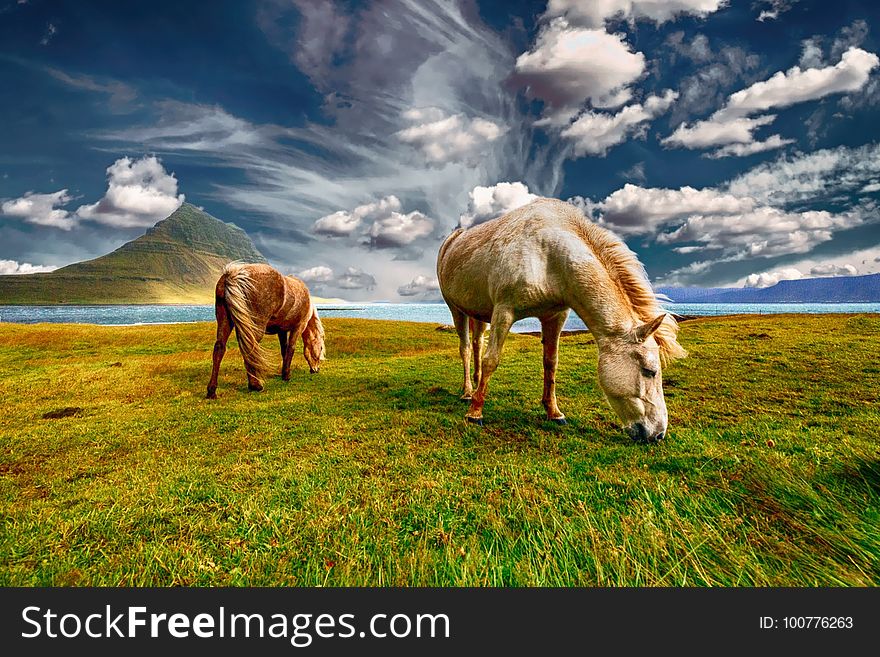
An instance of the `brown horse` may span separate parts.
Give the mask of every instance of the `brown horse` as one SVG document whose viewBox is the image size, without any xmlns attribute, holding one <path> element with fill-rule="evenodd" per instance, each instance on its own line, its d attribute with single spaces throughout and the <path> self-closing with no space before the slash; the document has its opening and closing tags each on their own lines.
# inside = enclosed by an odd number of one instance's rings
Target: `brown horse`
<svg viewBox="0 0 880 657">
<path fill-rule="evenodd" d="M 270 368 L 267 353 L 259 343 L 264 334 L 278 334 L 282 356 L 282 380 L 289 381 L 291 362 L 297 340 L 302 336 L 304 356 L 312 373 L 317 373 L 325 354 L 323 326 L 312 301 L 307 286 L 297 278 L 283 275 L 268 265 L 233 262 L 227 265 L 216 286 L 215 312 L 217 324 L 217 334 L 213 352 L 213 366 L 211 378 L 207 388 L 207 398 L 215 399 L 220 364 L 225 353 L 227 341 L 234 327 L 247 373 L 249 391 L 263 390 L 263 380 Z"/>
</svg>

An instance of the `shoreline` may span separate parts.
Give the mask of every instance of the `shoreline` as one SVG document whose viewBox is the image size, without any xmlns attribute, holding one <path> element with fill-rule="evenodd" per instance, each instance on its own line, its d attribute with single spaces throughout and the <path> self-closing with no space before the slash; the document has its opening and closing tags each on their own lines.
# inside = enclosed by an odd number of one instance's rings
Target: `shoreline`
<svg viewBox="0 0 880 657">
<path fill-rule="evenodd" d="M 702 318 L 722 318 L 736 316 L 736 313 L 725 315 L 679 315 L 671 313 L 678 324 Z M 567 337 L 577 335 L 590 333 L 589 327 L 582 329 L 574 329 L 562 330 L 559 337 Z M 529 335 L 535 337 L 542 337 L 542 331 L 524 331 L 516 334 L 523 335 Z M 778 315 L 791 314 L 792 313 L 774 313 Z M 834 313 L 825 313 L 828 314 L 836 314 Z M 848 314 L 846 313 L 838 313 L 841 314 Z"/>
<path fill-rule="evenodd" d="M 31 326 L 42 325 L 77 326 L 90 326 L 116 328 L 150 326 L 167 326 L 193 324 L 214 324 L 214 317 L 188 320 L 170 321 L 152 321 L 109 323 L 81 321 L 6 321 L 0 310 L 0 326 L 5 325 Z M 835 312 L 781 312 L 765 313 L 733 312 L 714 314 L 680 314 L 669 312 L 679 324 L 701 319 L 720 319 L 736 317 L 747 317 L 756 319 L 779 316 L 794 316 L 869 315 L 880 315 L 880 310 L 871 309 L 863 311 L 853 310 L 842 310 Z M 362 317 L 336 317 L 330 316 L 322 319 L 351 319 L 363 321 L 432 325 L 435 331 L 456 332 L 451 324 L 440 323 L 435 319 L 421 319 Z M 566 337 L 589 333 L 589 328 L 577 328 L 563 329 L 560 335 Z M 531 329 L 527 330 L 510 330 L 514 334 L 538 337 L 542 335 L 540 330 Z M 355 310 L 363 313 L 367 308 L 346 308 L 332 307 L 321 309 L 328 311 L 348 311 Z"/>
</svg>

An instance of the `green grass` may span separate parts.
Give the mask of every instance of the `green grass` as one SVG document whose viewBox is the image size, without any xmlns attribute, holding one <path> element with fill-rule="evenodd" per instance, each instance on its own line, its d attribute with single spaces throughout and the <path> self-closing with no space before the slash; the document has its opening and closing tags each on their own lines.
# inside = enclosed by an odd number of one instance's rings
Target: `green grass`
<svg viewBox="0 0 880 657">
<path fill-rule="evenodd" d="M 211 324 L 117 328 L 49 325 L 0 325 L 0 514 L 0 585 L 531 585 L 864 586 L 880 582 L 880 365 L 880 319 L 876 316 L 792 316 L 708 318 L 683 324 L 680 339 L 692 355 L 664 372 L 670 427 L 668 439 L 656 446 L 633 445 L 622 432 L 596 385 L 596 348 L 587 334 L 563 338 L 559 377 L 560 406 L 571 422 L 564 428 L 543 421 L 539 339 L 512 335 L 492 384 L 482 429 L 464 423 L 456 336 L 429 325 L 326 319 L 328 359 L 319 375 L 310 376 L 300 355 L 289 384 L 273 377 L 262 393 L 247 393 L 243 367 L 233 341 L 222 370 L 218 401 L 203 400 L 214 330 Z"/>
</svg>

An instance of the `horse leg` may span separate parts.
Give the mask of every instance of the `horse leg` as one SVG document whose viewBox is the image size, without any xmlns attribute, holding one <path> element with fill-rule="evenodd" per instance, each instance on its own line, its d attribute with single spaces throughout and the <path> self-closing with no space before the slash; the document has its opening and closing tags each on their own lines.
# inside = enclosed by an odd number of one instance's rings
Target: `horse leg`
<svg viewBox="0 0 880 657">
<path fill-rule="evenodd" d="M 216 399 L 216 390 L 220 366 L 226 350 L 226 345 L 232 330 L 232 325 L 229 319 L 225 304 L 219 302 L 215 307 L 215 313 L 217 324 L 217 332 L 216 339 L 213 350 L 213 361 L 211 378 L 208 385 L 206 398 L 211 399 Z"/>
<path fill-rule="evenodd" d="M 294 355 L 296 344 L 302 333 L 302 329 L 300 328 L 290 332 L 288 338 L 286 346 L 286 350 L 283 355 L 282 379 L 285 381 L 289 381 L 292 360 Z"/>
<path fill-rule="evenodd" d="M 497 305 L 493 311 L 489 333 L 489 341 L 486 353 L 481 362 L 481 369 L 479 385 L 474 393 L 466 419 L 472 423 L 482 424 L 482 411 L 486 396 L 489 380 L 500 362 L 500 358 L 505 339 L 514 320 L 514 315 L 511 309 Z"/>
<path fill-rule="evenodd" d="M 541 318 L 542 334 L 544 383 L 542 403 L 547 413 L 548 419 L 558 424 L 566 424 L 565 416 L 558 407 L 556 396 L 556 375 L 558 360 L 558 347 L 560 334 L 568 315 L 568 310 L 545 318 Z"/>
<path fill-rule="evenodd" d="M 472 345 L 474 370 L 473 375 L 474 386 L 479 386 L 481 375 L 481 363 L 483 355 L 483 337 L 486 329 L 487 323 L 474 319 L 470 319 L 470 328 L 472 332 Z"/>
<path fill-rule="evenodd" d="M 289 380 L 289 367 L 290 363 L 287 359 L 288 337 L 288 331 L 280 330 L 278 334 L 280 348 L 282 359 L 282 366 L 281 375 L 283 380 L 285 381 Z"/>
<path fill-rule="evenodd" d="M 471 400 L 473 396 L 473 386 L 471 382 L 470 366 L 471 356 L 471 345 L 469 339 L 468 317 L 462 312 L 456 309 L 450 308 L 456 330 L 458 334 L 460 345 L 460 356 L 462 361 L 464 373 L 463 384 L 461 399 L 466 400 Z"/>
</svg>

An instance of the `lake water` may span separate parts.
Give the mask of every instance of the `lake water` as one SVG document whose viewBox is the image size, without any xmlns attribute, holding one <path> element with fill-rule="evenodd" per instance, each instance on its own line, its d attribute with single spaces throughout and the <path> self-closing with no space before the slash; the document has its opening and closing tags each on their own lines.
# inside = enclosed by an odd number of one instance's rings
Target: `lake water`
<svg viewBox="0 0 880 657">
<path fill-rule="evenodd" d="M 214 310 L 212 305 L 111 305 L 63 306 L 0 306 L 0 322 L 15 323 L 82 323 L 108 325 L 130 325 L 214 321 Z M 732 314 L 830 313 L 880 313 L 880 303 L 856 304 L 683 304 L 665 303 L 664 308 L 671 312 L 682 315 L 714 316 Z M 321 317 L 339 317 L 452 324 L 451 316 L 445 304 L 409 303 L 411 304 L 370 303 L 318 307 Z M 541 330 L 537 319 L 529 318 L 516 323 L 512 329 L 518 332 Z M 584 323 L 572 312 L 564 328 L 571 330 L 585 328 Z"/>
</svg>

